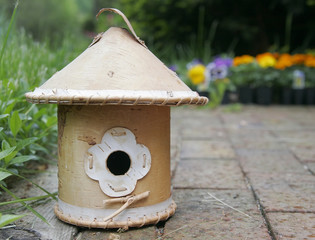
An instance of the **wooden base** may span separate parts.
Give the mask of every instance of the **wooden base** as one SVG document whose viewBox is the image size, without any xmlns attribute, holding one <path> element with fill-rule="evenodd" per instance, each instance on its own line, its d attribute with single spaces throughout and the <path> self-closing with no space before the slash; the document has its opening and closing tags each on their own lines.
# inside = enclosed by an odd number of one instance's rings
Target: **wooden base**
<svg viewBox="0 0 315 240">
<path fill-rule="evenodd" d="M 100 209 L 92 209 L 82 208 L 63 203 L 61 203 L 67 212 L 63 212 L 58 204 L 55 207 L 55 213 L 59 219 L 67 223 L 79 226 L 93 228 L 122 228 L 127 229 L 130 227 L 141 227 L 145 225 L 156 224 L 160 221 L 165 221 L 175 213 L 176 208 L 176 204 L 171 198 L 166 201 L 159 204 L 153 205 L 148 207 L 130 208 L 127 209 L 119 215 L 107 221 L 103 221 L 107 216 L 107 214 L 110 214 L 112 209 L 101 209 L 105 214 L 104 216 L 100 216 Z M 72 214 L 69 213 L 70 210 Z M 89 216 L 85 215 L 88 214 Z M 92 215 L 97 214 L 94 216 Z"/>
</svg>

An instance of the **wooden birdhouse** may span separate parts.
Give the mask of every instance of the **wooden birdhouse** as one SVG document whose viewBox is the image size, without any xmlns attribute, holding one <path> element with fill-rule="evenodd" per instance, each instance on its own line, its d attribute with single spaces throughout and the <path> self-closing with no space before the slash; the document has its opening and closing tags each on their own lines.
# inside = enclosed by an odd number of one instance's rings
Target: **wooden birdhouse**
<svg viewBox="0 0 315 240">
<path fill-rule="evenodd" d="M 26 94 L 28 102 L 43 104 L 58 104 L 58 159 L 59 197 L 55 212 L 58 218 L 68 223 L 80 226 L 102 228 L 139 227 L 168 219 L 175 211 L 176 205 L 172 199 L 171 192 L 170 161 L 170 107 L 186 104 L 203 105 L 209 100 L 192 91 L 169 69 L 154 55 L 147 48 L 135 34 L 127 19 L 118 9 L 101 9 L 113 11 L 123 16 L 132 33 L 122 28 L 113 27 L 96 37 L 91 45 L 80 55 L 63 69 L 55 74 L 40 87 Z"/>
</svg>

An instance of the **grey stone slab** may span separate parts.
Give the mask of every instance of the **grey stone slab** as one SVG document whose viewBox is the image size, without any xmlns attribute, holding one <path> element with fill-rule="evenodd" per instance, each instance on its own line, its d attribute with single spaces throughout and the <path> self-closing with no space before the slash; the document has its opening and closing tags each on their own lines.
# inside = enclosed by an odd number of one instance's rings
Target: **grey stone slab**
<svg viewBox="0 0 315 240">
<path fill-rule="evenodd" d="M 190 117 L 201 118 L 206 118 L 217 119 L 220 113 L 220 111 L 214 111 L 210 109 L 205 107 L 188 106 L 185 106 L 181 107 L 177 107 L 171 108 L 171 117 L 174 118 L 186 118 Z"/>
<path fill-rule="evenodd" d="M 220 160 L 183 160 L 179 162 L 177 167 L 175 176 L 173 179 L 173 186 L 176 188 L 199 188 L 232 189 L 245 189 L 246 187 L 244 179 L 241 171 L 239 166 L 237 162 L 233 160 L 228 160 L 224 161 Z"/>
<path fill-rule="evenodd" d="M 215 191 L 199 190 L 174 190 L 174 198 L 178 207 L 173 217 L 166 222 L 163 239 L 173 240 L 186 239 L 261 239 L 270 239 L 267 229 L 264 224 L 261 216 L 256 206 L 251 192 L 244 190 Z M 208 195 L 208 192 L 225 203 L 244 213 L 244 214 L 223 205 L 219 202 Z M 248 214 L 250 217 L 243 215 Z"/>
<path fill-rule="evenodd" d="M 246 176 L 248 176 L 250 181 L 262 204 L 265 208 L 267 212 L 270 211 L 285 211 L 308 212 L 315 212 L 315 176 L 308 174 L 284 173 L 269 174 L 259 173 L 250 173 Z"/>
<path fill-rule="evenodd" d="M 230 127 L 226 129 L 228 133 L 230 138 L 235 139 L 244 139 L 248 138 L 252 139 L 269 140 L 274 140 L 278 139 L 274 136 L 270 130 L 260 129 L 253 129 L 245 126 L 243 127 Z"/>
<path fill-rule="evenodd" d="M 32 239 L 27 237 L 30 233 L 34 234 L 34 240 L 38 235 L 41 240 L 53 240 L 57 239 L 70 240 L 78 231 L 76 227 L 62 222 L 58 220 L 54 213 L 54 207 L 57 201 L 51 200 L 45 200 L 31 206 L 48 221 L 49 225 L 44 222 L 29 211 L 25 209 L 19 210 L 17 214 L 26 214 L 28 215 L 15 222 L 16 229 L 11 229 L 12 238 L 13 240 L 15 235 L 19 236 L 19 234 L 25 232 L 25 239 Z M 28 177 L 35 183 L 46 189 L 48 191 L 53 193 L 57 191 L 58 187 L 57 170 L 57 166 L 53 165 L 49 165 L 47 170 L 45 172 Z M 21 198 L 24 198 L 45 195 L 47 194 L 26 181 L 17 181 L 10 189 L 11 191 Z M 19 203 L 14 205 L 10 205 L 10 207 L 20 207 Z M 22 239 L 24 238 L 17 238 L 18 239 Z"/>
<path fill-rule="evenodd" d="M 139 229 L 135 228 L 132 228 L 127 231 L 122 231 L 115 229 L 101 230 L 103 229 L 82 229 L 82 232 L 79 233 L 75 240 L 128 240 L 135 239 L 140 240 L 157 239 L 159 235 L 155 227 L 153 226 L 145 226 Z"/>
<path fill-rule="evenodd" d="M 315 162 L 308 162 L 310 163 L 306 163 L 306 165 L 311 172 L 315 175 Z"/>
<path fill-rule="evenodd" d="M 281 141 L 291 143 L 310 142 L 315 142 L 315 130 L 277 130 L 279 131 L 275 130 L 273 131 L 275 134 Z M 315 125 L 314 123 L 311 125 Z"/>
<path fill-rule="evenodd" d="M 315 141 L 311 141 L 313 142 L 297 142 L 299 143 L 293 142 L 287 143 L 288 148 L 302 161 L 307 162 L 315 162 Z"/>
<path fill-rule="evenodd" d="M 275 173 L 292 172 L 299 173 L 307 173 L 304 167 L 289 151 L 285 150 L 278 150 L 274 151 L 266 150 L 259 150 L 238 149 L 236 152 L 242 166 L 243 171 L 248 172 L 252 172 Z"/>
<path fill-rule="evenodd" d="M 247 137 L 249 138 L 234 138 L 230 141 L 232 142 L 234 148 L 245 149 L 252 149 L 271 150 L 282 150 L 287 149 L 286 145 L 283 143 L 275 139 L 273 140 L 262 140 L 257 138 L 253 138 Z"/>
<path fill-rule="evenodd" d="M 267 213 L 267 216 L 271 224 L 274 233 L 279 240 L 286 239 L 315 239 L 315 214 L 313 213 Z"/>
<path fill-rule="evenodd" d="M 235 157 L 235 153 L 232 147 L 228 142 L 224 141 L 201 140 L 184 140 L 182 141 L 181 150 L 181 159 L 186 158 L 194 159 L 199 158 L 233 158 Z"/>
<path fill-rule="evenodd" d="M 195 140 L 202 139 L 222 140 L 227 140 L 227 135 L 222 127 L 215 127 L 205 124 L 200 126 L 194 125 L 196 126 L 187 127 L 183 128 L 181 134 L 182 134 L 182 138 L 186 140 L 189 139 L 197 139 Z"/>
<path fill-rule="evenodd" d="M 28 215 L 15 223 L 19 228 L 23 229 L 27 229 L 35 232 L 41 235 L 40 240 L 54 240 L 59 239 L 68 240 L 72 240 L 75 235 L 78 231 L 77 227 L 72 225 L 67 224 L 59 220 L 55 215 L 53 210 L 56 202 L 51 200 L 51 201 L 43 203 L 36 207 L 34 209 L 38 212 L 48 221 L 49 225 L 45 223 L 33 214 L 28 213 Z"/>
</svg>

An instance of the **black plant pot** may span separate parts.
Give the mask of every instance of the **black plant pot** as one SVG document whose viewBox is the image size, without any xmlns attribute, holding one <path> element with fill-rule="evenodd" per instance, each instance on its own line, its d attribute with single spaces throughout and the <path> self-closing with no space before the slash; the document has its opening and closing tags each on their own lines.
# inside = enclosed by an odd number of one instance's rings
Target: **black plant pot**
<svg viewBox="0 0 315 240">
<path fill-rule="evenodd" d="M 209 97 L 209 92 L 207 91 L 198 91 L 199 96 Z"/>
<path fill-rule="evenodd" d="M 272 102 L 272 88 L 264 86 L 261 86 L 256 88 L 256 103 L 262 105 L 270 105 Z"/>
<path fill-rule="evenodd" d="M 246 86 L 242 86 L 238 88 L 238 94 L 239 102 L 243 104 L 248 104 L 253 103 L 253 89 L 250 87 Z"/>
<path fill-rule="evenodd" d="M 310 87 L 312 88 L 306 88 L 305 91 L 305 104 L 308 105 L 314 105 L 315 103 L 315 87 Z"/>
<path fill-rule="evenodd" d="M 281 100 L 281 104 L 288 105 L 292 104 L 292 89 L 287 87 L 283 88 L 282 87 Z"/>
<path fill-rule="evenodd" d="M 293 104 L 298 105 L 302 105 L 304 101 L 304 89 L 293 89 Z"/>
<path fill-rule="evenodd" d="M 228 90 L 227 89 L 224 93 L 221 103 L 222 104 L 229 104 L 230 102 L 230 91 Z"/>
</svg>

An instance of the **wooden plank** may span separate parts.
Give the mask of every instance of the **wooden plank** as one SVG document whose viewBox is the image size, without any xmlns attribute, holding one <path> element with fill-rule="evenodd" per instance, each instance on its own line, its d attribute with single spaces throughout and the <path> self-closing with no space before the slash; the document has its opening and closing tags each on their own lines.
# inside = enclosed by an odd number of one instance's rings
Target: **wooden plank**
<svg viewBox="0 0 315 240">
<path fill-rule="evenodd" d="M 16 227 L 15 227 L 0 230 L 0 239 L 6 239 L 10 237 L 13 239 L 27 239 L 54 240 L 56 239 L 71 240 L 78 231 L 77 227 L 64 223 L 57 219 L 53 211 L 56 201 L 54 200 L 45 200 L 38 203 L 37 206 L 31 205 L 34 209 L 47 219 L 49 225 L 37 217 L 29 211 L 25 209 L 17 212 L 19 214 L 28 214 L 23 218 L 15 222 Z M 40 174 L 36 174 L 30 178 L 34 183 L 38 184 L 50 192 L 56 192 L 58 188 L 57 170 L 57 166 L 49 165 L 47 170 Z M 23 180 L 24 181 L 15 181 L 10 189 L 13 193 L 22 198 L 46 195 L 44 192 Z M 7 208 L 12 208 L 13 205 L 0 209 L 0 212 L 3 211 Z M 2 201 L 10 199 L 4 199 L 5 196 L 1 196 L 0 200 Z M 20 205 L 17 204 L 13 206 L 19 207 Z"/>
</svg>

